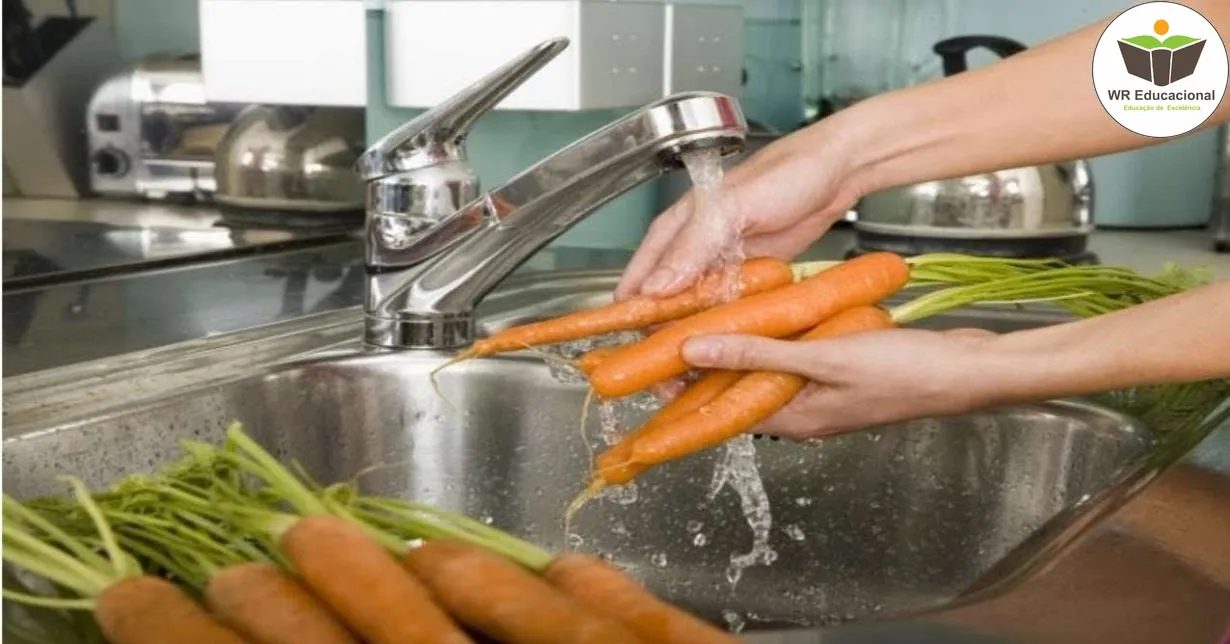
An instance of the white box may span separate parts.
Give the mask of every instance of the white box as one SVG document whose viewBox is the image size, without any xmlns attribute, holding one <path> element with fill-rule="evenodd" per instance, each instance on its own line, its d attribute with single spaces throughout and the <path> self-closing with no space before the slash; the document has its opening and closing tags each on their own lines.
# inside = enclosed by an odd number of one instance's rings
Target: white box
<svg viewBox="0 0 1230 644">
<path fill-rule="evenodd" d="M 365 5 L 364 0 L 200 0 L 200 32 L 202 67 L 207 98 L 212 101 L 263 103 L 295 105 L 362 106 L 367 104 L 367 67 Z"/>
<path fill-rule="evenodd" d="M 729 3 L 701 2 L 684 3 L 674 2 L 665 6 L 665 49 L 663 94 L 668 95 L 688 91 L 711 91 L 723 93 L 737 98 L 742 94 L 743 44 L 743 7 Z"/>
<path fill-rule="evenodd" d="M 496 109 L 572 111 L 640 106 L 663 96 L 665 6 L 660 2 L 583 0 L 388 0 L 386 7 L 386 76 L 388 101 L 394 106 L 420 108 L 433 107 L 543 40 L 563 36 L 571 40 L 569 47 L 505 99 Z"/>
</svg>

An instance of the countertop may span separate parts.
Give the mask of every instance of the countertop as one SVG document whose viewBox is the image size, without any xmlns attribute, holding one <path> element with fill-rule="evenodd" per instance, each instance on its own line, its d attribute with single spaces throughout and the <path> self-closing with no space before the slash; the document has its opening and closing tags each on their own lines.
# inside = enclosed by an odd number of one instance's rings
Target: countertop
<svg viewBox="0 0 1230 644">
<path fill-rule="evenodd" d="M 363 287 L 362 244 L 356 236 L 327 226 L 292 232 L 264 227 L 220 227 L 221 215 L 213 208 L 102 200 L 34 200 L 9 198 L 2 201 L 5 230 L 4 337 L 3 375 L 8 376 L 278 321 L 299 315 L 361 305 Z M 1148 272 L 1160 270 L 1167 261 L 1188 267 L 1209 266 L 1218 278 L 1230 277 L 1230 256 L 1213 252 L 1211 234 L 1190 230 L 1171 232 L 1095 232 L 1090 247 L 1104 262 L 1124 264 Z M 530 260 L 521 271 L 621 267 L 628 251 L 554 247 Z M 805 254 L 805 259 L 832 259 L 844 256 L 853 240 L 850 228 L 834 228 Z M 19 260 L 35 275 L 9 276 Z"/>
</svg>

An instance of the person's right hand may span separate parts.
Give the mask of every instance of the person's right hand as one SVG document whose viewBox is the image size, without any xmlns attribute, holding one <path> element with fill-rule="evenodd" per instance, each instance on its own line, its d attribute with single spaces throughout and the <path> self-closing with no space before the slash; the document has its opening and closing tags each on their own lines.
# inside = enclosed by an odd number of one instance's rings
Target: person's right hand
<svg viewBox="0 0 1230 644">
<path fill-rule="evenodd" d="M 731 234 L 742 235 L 742 252 L 746 257 L 773 256 L 788 260 L 801 253 L 857 202 L 862 193 L 853 174 L 852 155 L 848 153 L 837 119 L 828 119 L 774 142 L 726 174 L 718 204 L 703 203 L 696 211 L 693 190 L 656 218 L 625 271 L 615 296 L 620 299 L 638 295 L 667 296 L 681 291 L 712 266 L 729 244 Z M 734 218 L 724 226 L 721 217 Z"/>
</svg>

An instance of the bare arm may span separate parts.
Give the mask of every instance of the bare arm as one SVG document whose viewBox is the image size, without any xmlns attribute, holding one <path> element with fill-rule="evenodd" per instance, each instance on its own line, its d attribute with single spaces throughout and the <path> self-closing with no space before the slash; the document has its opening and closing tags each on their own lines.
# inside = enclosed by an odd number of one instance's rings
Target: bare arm
<svg viewBox="0 0 1230 644">
<path fill-rule="evenodd" d="M 622 298 L 639 292 L 664 296 L 682 290 L 719 257 L 725 239 L 714 239 L 714 232 L 731 226 L 714 226 L 713 218 L 735 215 L 745 254 L 793 257 L 806 249 L 865 194 L 905 184 L 1069 159 L 1088 157 L 1150 145 L 1158 140 L 1139 136 L 1120 126 L 1104 110 L 1091 85 L 1092 56 L 1098 39 L 1111 18 L 983 68 L 968 71 L 946 79 L 873 97 L 782 139 L 735 167 L 726 177 L 721 212 L 702 206 L 695 217 L 690 194 L 658 217 L 627 268 L 616 295 Z M 1223 36 L 1230 36 L 1230 3 L 1223 0 L 1192 0 L 1186 3 L 1211 21 Z M 1205 127 L 1230 119 L 1230 101 L 1224 101 Z"/>
<path fill-rule="evenodd" d="M 1152 145 L 1158 140 L 1137 135 L 1119 125 L 1106 113 L 1091 84 L 1092 56 L 1096 43 L 1111 19 L 1107 19 L 1081 30 L 1043 44 L 998 63 L 930 83 L 878 96 L 839 114 L 827 126 L 822 121 L 808 137 L 840 136 L 853 156 L 854 180 L 863 193 L 919 181 L 953 177 L 991 170 L 1094 156 Z M 1230 36 L 1230 3 L 1220 0 L 1194 0 L 1184 3 L 1205 16 L 1225 36 Z M 1223 101 L 1204 127 L 1211 127 L 1230 118 L 1230 101 Z"/>
<path fill-rule="evenodd" d="M 1089 394 L 1118 388 L 1199 381 L 1230 376 L 1230 280 L 1225 280 L 1191 291 L 1114 313 L 1073 323 L 1008 334 L 996 338 L 985 353 L 992 378 L 986 371 L 977 376 L 988 403 L 1014 402 Z"/>
<path fill-rule="evenodd" d="M 980 408 L 1086 395 L 1114 389 L 1205 380 L 1230 376 L 1230 279 L 1104 316 L 1053 326 L 998 335 L 962 331 L 946 333 L 909 329 L 867 333 L 844 338 L 810 342 L 790 342 L 754 336 L 711 336 L 692 339 L 684 347 L 684 357 L 694 366 L 718 369 L 784 371 L 806 376 L 814 382 L 779 413 L 761 425 L 757 431 L 803 439 L 819 437 L 908 419 L 957 414 Z"/>
</svg>

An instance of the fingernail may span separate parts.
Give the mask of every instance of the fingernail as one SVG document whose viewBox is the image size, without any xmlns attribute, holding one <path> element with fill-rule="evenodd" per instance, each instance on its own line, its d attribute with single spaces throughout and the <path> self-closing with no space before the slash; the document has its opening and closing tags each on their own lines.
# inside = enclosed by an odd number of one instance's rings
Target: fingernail
<svg viewBox="0 0 1230 644">
<path fill-rule="evenodd" d="M 682 349 L 682 355 L 686 362 L 699 366 L 705 366 L 718 358 L 720 351 L 719 343 L 711 340 L 701 339 L 692 339 L 685 343 Z"/>
<path fill-rule="evenodd" d="M 645 281 L 642 286 L 642 291 L 648 293 L 656 293 L 668 289 L 676 279 L 676 275 L 671 269 L 661 269 L 650 275 Z"/>
</svg>

